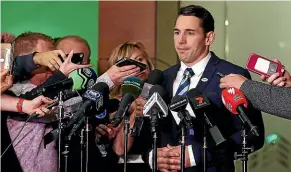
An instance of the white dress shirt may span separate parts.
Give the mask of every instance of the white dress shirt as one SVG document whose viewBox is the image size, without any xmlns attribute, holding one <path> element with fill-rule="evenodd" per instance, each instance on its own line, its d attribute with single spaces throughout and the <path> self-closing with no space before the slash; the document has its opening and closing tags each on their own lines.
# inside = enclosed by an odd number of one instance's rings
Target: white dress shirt
<svg viewBox="0 0 291 172">
<path fill-rule="evenodd" d="M 208 80 L 207 78 L 203 78 L 201 79 L 201 77 L 205 69 L 205 68 L 209 61 L 211 57 L 211 53 L 209 52 L 207 56 L 197 63 L 191 67 L 195 74 L 195 75 L 191 77 L 190 82 L 189 90 L 196 87 L 200 79 L 203 80 L 202 82 L 208 82 Z M 176 94 L 176 92 L 179 86 L 181 81 L 182 81 L 184 72 L 188 66 L 187 66 L 182 62 L 181 61 L 181 66 L 178 72 L 177 73 L 176 79 L 174 80 L 173 87 L 173 98 Z M 189 145 L 187 146 L 188 150 L 190 159 L 190 163 L 191 167 L 194 166 L 196 166 L 196 164 L 194 156 L 192 149 L 192 145 Z M 171 111 L 172 114 L 178 126 L 179 122 L 180 124 L 180 119 L 178 116 L 177 112 Z M 195 115 L 189 104 L 186 107 L 186 109 L 189 113 L 191 116 L 195 117 Z M 152 150 L 149 154 L 149 164 L 152 169 Z"/>
</svg>

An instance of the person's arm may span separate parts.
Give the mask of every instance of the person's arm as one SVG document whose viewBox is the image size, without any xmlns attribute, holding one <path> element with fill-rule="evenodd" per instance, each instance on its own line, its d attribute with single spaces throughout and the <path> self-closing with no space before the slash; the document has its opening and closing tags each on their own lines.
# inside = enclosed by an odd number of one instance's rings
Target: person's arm
<svg viewBox="0 0 291 172">
<path fill-rule="evenodd" d="M 267 113 L 288 119 L 291 119 L 291 88 L 283 88 L 276 86 L 269 85 L 262 83 L 250 80 L 246 80 L 242 85 L 240 89 L 244 93 L 247 98 L 253 105 L 256 108 Z"/>
<path fill-rule="evenodd" d="M 96 83 L 100 82 L 104 82 L 105 83 L 109 86 L 110 90 L 115 86 L 113 82 L 107 73 L 106 71 L 104 74 L 103 74 L 99 77 L 97 79 Z"/>
<path fill-rule="evenodd" d="M 47 104 L 51 102 L 51 100 L 44 97 L 45 96 L 40 96 L 30 101 L 31 100 L 26 100 L 16 97 L 14 97 L 3 94 L 1 97 L 1 111 L 6 111 L 24 113 L 30 115 L 36 112 L 41 116 L 42 116 L 49 111 L 49 110 L 42 106 L 45 104 Z"/>
<path fill-rule="evenodd" d="M 15 57 L 13 72 L 15 82 L 16 81 L 20 81 L 27 80 L 29 77 L 31 72 L 39 67 L 39 66 L 34 63 L 33 59 L 34 53 L 26 55 L 22 56 L 19 56 Z"/>
<path fill-rule="evenodd" d="M 120 122 L 122 123 L 118 126 L 119 129 L 114 140 L 113 141 L 113 149 L 116 154 L 120 156 L 124 154 L 124 126 L 124 122 Z M 129 132 L 128 139 L 127 152 L 129 152 L 130 151 L 134 141 L 134 137 L 131 136 Z M 132 128 L 134 124 L 135 120 L 135 115 L 133 114 L 131 114 L 130 119 L 130 128 Z"/>
<path fill-rule="evenodd" d="M 259 134 L 259 136 L 258 137 L 254 136 L 251 132 L 247 133 L 248 137 L 247 143 L 253 148 L 253 151 L 255 151 L 263 147 L 264 143 L 265 133 L 264 122 L 263 124 L 262 114 L 259 110 L 255 109 L 251 102 L 249 105 L 246 113 L 247 113 L 248 118 L 249 118 L 253 125 L 257 127 Z M 242 142 L 241 132 L 242 132 L 241 128 L 241 124 L 236 124 L 236 127 L 239 131 L 233 135 L 232 136 L 232 137 L 236 144 L 240 145 Z M 250 80 L 251 80 L 251 78 L 250 74 L 246 69 L 245 71 L 242 75 Z"/>
</svg>

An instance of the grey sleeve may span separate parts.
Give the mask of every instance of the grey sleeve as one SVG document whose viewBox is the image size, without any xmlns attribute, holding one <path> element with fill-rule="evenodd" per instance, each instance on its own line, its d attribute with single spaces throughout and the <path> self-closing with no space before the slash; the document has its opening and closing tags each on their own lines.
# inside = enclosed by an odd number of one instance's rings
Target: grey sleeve
<svg viewBox="0 0 291 172">
<path fill-rule="evenodd" d="M 240 89 L 245 95 L 255 108 L 264 112 L 277 116 L 288 119 L 291 119 L 291 88 L 285 88 L 270 85 L 250 80 L 246 80 L 242 85 Z"/>
<path fill-rule="evenodd" d="M 104 74 L 97 78 L 97 79 L 96 83 L 101 82 L 102 82 L 106 83 L 109 87 L 111 89 L 115 86 L 113 82 L 108 75 L 106 71 Z"/>
</svg>

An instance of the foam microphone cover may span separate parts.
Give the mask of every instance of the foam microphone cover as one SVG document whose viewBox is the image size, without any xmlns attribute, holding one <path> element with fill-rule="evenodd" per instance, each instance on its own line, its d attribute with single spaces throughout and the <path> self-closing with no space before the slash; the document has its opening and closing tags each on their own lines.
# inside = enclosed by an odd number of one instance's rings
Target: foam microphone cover
<svg viewBox="0 0 291 172">
<path fill-rule="evenodd" d="M 223 90 L 221 95 L 223 104 L 224 104 L 227 109 L 234 114 L 238 114 L 237 109 L 237 107 L 240 105 L 244 105 L 246 109 L 248 105 L 247 100 L 243 93 L 239 90 L 235 88 L 228 88 Z"/>
<path fill-rule="evenodd" d="M 73 85 L 72 90 L 79 90 L 86 89 L 90 87 L 95 84 L 95 83 L 97 79 L 97 74 L 94 70 L 93 68 L 83 68 L 75 70 L 69 74 L 69 79 L 70 77 L 73 81 Z"/>
<path fill-rule="evenodd" d="M 132 95 L 134 98 L 135 99 L 140 95 L 141 91 L 141 89 L 143 85 L 142 81 L 139 78 L 135 77 L 127 77 L 123 82 L 121 86 L 121 92 L 123 95 L 128 94 Z"/>
<path fill-rule="evenodd" d="M 164 79 L 164 75 L 162 71 L 158 69 L 156 69 L 152 71 L 149 75 L 148 79 L 148 83 L 154 85 L 163 85 Z"/>
</svg>

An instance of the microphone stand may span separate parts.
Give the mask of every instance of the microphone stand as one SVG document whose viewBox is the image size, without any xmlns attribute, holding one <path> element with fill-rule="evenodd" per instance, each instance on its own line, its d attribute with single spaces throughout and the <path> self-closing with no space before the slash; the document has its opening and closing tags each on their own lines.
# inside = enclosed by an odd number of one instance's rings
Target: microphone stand
<svg viewBox="0 0 291 172">
<path fill-rule="evenodd" d="M 152 171 L 155 172 L 157 171 L 157 141 L 158 135 L 157 137 L 157 132 L 156 128 L 158 124 L 158 112 L 154 112 L 156 111 L 154 109 L 153 112 L 151 115 L 151 130 L 153 138 L 153 148 L 152 165 Z"/>
<path fill-rule="evenodd" d="M 86 167 L 86 172 L 88 172 L 88 162 L 89 158 L 88 154 L 89 150 L 89 133 L 90 129 L 89 124 L 89 118 L 90 117 L 86 116 L 86 122 L 85 126 L 86 136 L 86 165 L 85 163 Z"/>
<path fill-rule="evenodd" d="M 180 169 L 181 167 L 181 172 L 184 172 L 185 170 L 185 155 L 186 143 L 187 133 L 186 128 L 188 129 L 192 128 L 191 118 L 189 118 L 189 114 L 187 115 L 188 112 L 185 110 L 183 110 L 178 112 L 178 115 L 181 120 L 180 124 L 181 132 L 181 162 Z"/>
<path fill-rule="evenodd" d="M 207 131 L 205 123 L 204 124 L 204 130 L 203 145 L 203 172 L 206 172 L 207 170 Z"/>
<path fill-rule="evenodd" d="M 247 147 L 247 137 L 246 130 L 245 126 L 243 126 L 242 133 L 243 142 L 242 143 L 242 153 L 240 154 L 235 155 L 236 160 L 237 159 L 240 158 L 242 162 L 242 166 L 243 172 L 247 172 L 247 167 L 248 155 L 251 149 L 252 148 Z"/>
<path fill-rule="evenodd" d="M 81 129 L 80 136 L 80 172 L 83 172 L 83 156 L 84 142 L 84 129 Z"/>
<path fill-rule="evenodd" d="M 64 106 L 63 97 L 63 93 L 64 92 L 60 91 L 58 97 L 59 103 L 58 107 L 59 111 L 58 116 L 59 120 L 58 125 L 58 138 L 59 136 L 58 145 L 58 172 L 61 172 L 61 143 L 62 129 L 63 125 L 62 123 L 62 119 L 64 115 Z M 65 171 L 66 169 L 68 167 L 65 167 Z"/>
<path fill-rule="evenodd" d="M 185 164 L 185 156 L 186 140 L 186 136 L 187 138 L 186 134 L 186 130 L 185 127 L 184 122 L 181 121 L 181 165 L 180 163 L 181 172 L 184 172 Z"/>
<path fill-rule="evenodd" d="M 128 171 L 127 170 L 127 151 L 128 141 L 128 137 L 130 125 L 129 115 L 128 110 L 129 106 L 127 106 L 124 116 L 124 172 Z"/>
</svg>

